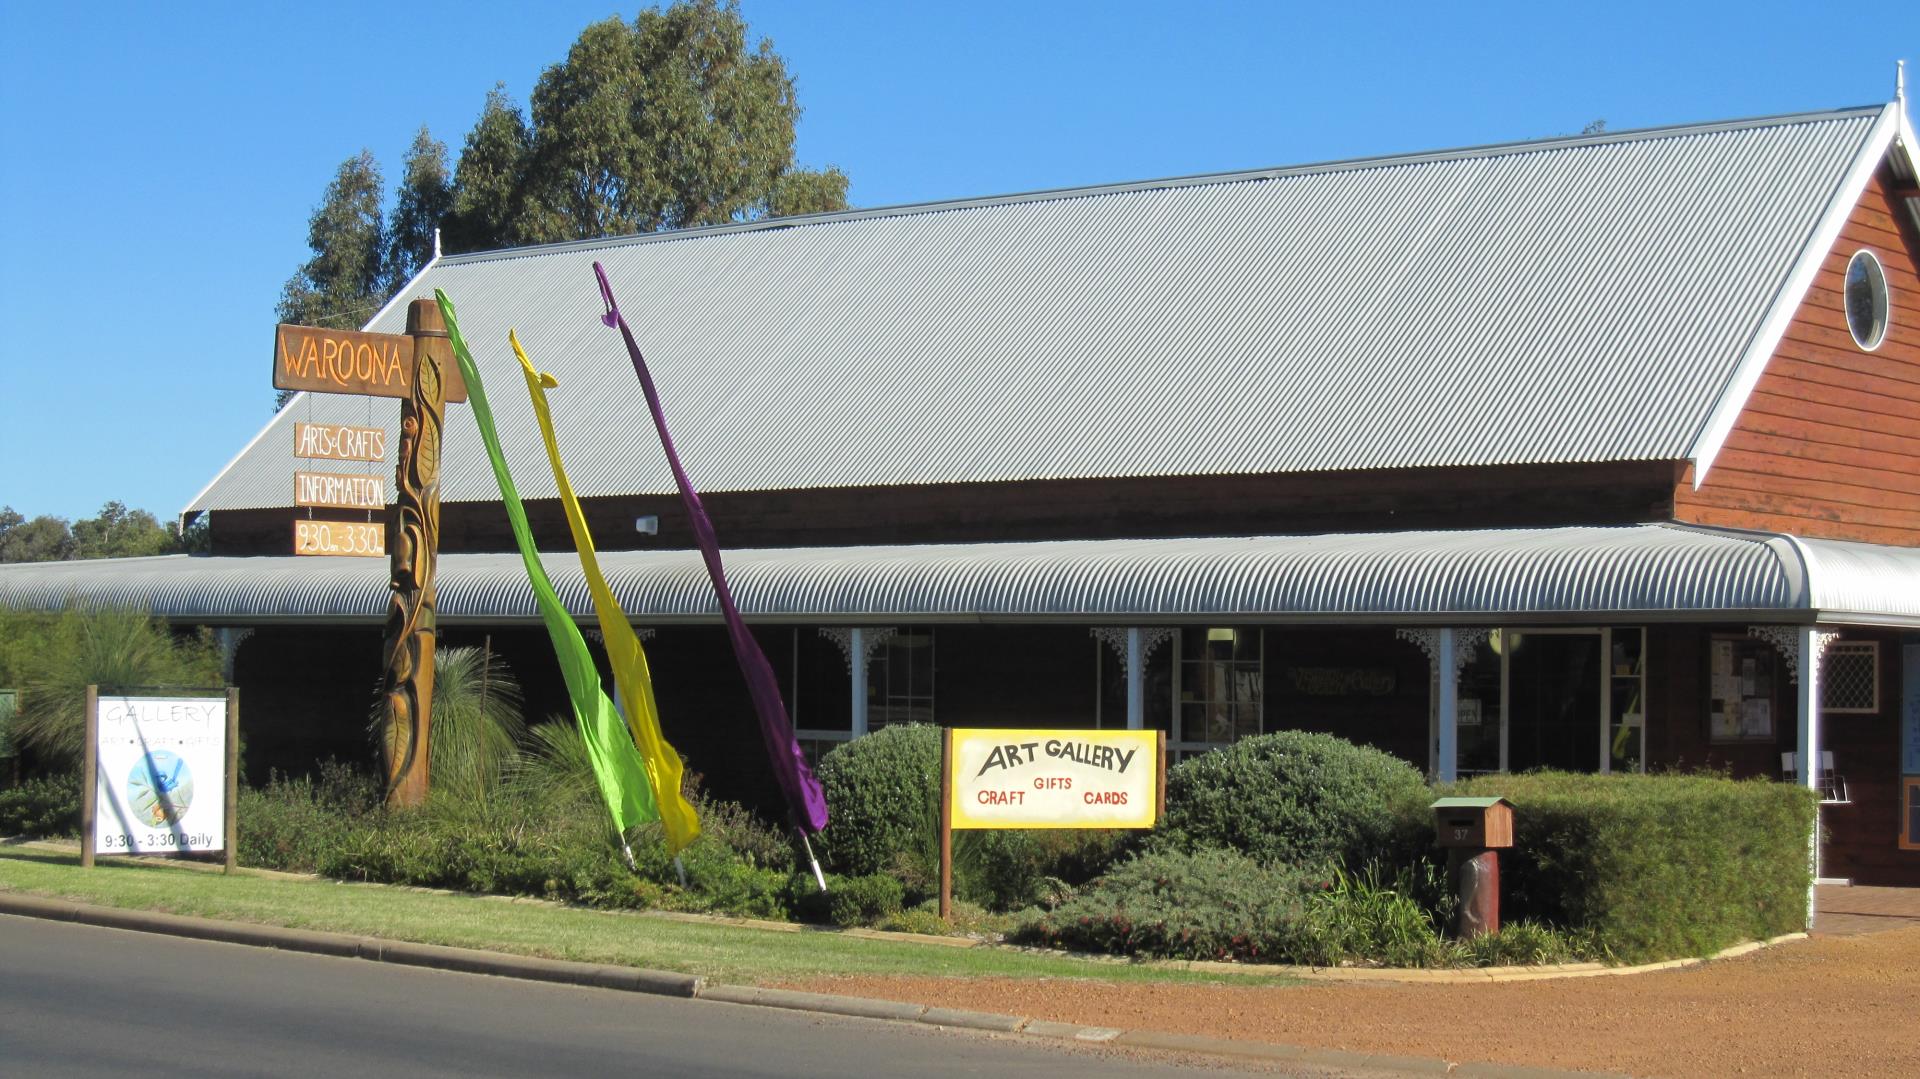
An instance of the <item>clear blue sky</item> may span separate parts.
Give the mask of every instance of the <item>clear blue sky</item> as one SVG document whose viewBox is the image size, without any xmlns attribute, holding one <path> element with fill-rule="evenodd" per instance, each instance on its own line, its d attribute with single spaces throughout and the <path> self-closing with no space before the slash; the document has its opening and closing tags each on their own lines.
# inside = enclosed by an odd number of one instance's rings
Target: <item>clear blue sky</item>
<svg viewBox="0 0 1920 1079">
<path fill-rule="evenodd" d="M 612 0 L 537 2 L 78 4 L 0 0 L 0 321 L 6 332 L 0 402 L 0 501 L 26 514 L 88 517 L 110 498 L 168 517 L 179 510 L 269 419 L 272 312 L 282 284 L 306 257 L 306 222 L 339 162 L 366 146 L 392 178 L 421 123 L 456 150 L 496 80 L 519 102 L 589 21 L 638 9 Z M 1920 60 L 1920 3 L 1434 4 L 1175 3 L 977 0 L 963 4 L 742 0 L 747 22 L 785 57 L 803 103 L 799 161 L 846 170 L 855 206 L 874 206 L 1571 134 L 1597 118 L 1618 129 L 1886 102 L 1893 97 L 1895 59 Z"/>
</svg>

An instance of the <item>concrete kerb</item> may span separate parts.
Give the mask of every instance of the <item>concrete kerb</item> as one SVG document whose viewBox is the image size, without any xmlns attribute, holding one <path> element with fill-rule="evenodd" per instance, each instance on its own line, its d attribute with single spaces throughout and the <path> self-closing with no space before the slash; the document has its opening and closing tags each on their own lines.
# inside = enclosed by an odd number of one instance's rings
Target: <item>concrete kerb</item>
<svg viewBox="0 0 1920 1079">
<path fill-rule="evenodd" d="M 634 968 L 573 962 L 317 931 L 226 922 L 203 918 L 99 906 L 0 891 L 0 913 L 229 943 L 447 970 L 720 1002 L 1070 1041 L 1297 1063 L 1306 1066 L 1384 1070 L 1404 1073 L 1539 1079 L 1593 1075 L 1589 1073 L 1362 1053 L 1148 1031 L 1130 1031 L 875 999 L 764 988 L 708 984 L 703 977 Z"/>
</svg>

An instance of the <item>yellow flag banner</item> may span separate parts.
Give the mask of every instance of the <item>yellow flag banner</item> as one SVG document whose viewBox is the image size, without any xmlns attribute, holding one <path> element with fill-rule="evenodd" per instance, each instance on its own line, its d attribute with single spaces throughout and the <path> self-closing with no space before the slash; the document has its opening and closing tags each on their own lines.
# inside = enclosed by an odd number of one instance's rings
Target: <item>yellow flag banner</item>
<svg viewBox="0 0 1920 1079">
<path fill-rule="evenodd" d="M 546 390 L 559 386 L 555 377 L 535 369 L 514 332 L 509 332 L 509 343 L 520 362 L 566 516 L 588 584 L 627 723 L 647 769 L 669 852 L 676 855 L 699 835 L 698 814 L 682 793 L 683 766 L 680 757 L 661 732 L 648 664 L 642 644 L 600 570 L 590 530 L 564 468 L 557 442 Z"/>
</svg>

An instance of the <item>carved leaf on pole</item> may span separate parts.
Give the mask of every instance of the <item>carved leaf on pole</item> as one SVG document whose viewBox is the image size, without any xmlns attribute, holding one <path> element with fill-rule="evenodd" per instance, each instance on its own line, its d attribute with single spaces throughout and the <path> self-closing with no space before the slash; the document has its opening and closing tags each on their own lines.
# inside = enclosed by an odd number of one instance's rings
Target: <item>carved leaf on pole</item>
<svg viewBox="0 0 1920 1079">
<path fill-rule="evenodd" d="M 382 693 L 382 743 L 389 805 L 418 805 L 424 801 L 428 787 L 428 754 L 437 631 L 436 571 L 439 530 L 439 472 L 444 406 L 444 374 L 451 355 L 440 311 L 431 300 L 415 300 L 408 310 L 408 333 L 414 337 L 414 392 L 402 402 L 401 443 L 396 475 L 397 501 L 391 543 L 391 596 L 386 620 Z"/>
</svg>

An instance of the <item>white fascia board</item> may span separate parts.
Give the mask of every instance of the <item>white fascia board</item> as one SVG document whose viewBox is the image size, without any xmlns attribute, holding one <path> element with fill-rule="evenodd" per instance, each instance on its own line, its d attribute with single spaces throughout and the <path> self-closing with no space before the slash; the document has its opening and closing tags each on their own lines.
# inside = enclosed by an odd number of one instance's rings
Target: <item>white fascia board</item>
<svg viewBox="0 0 1920 1079">
<path fill-rule="evenodd" d="M 244 457 L 278 424 L 282 416 L 306 395 L 307 391 L 300 391 L 295 394 L 256 434 L 189 502 L 179 513 L 179 519 L 184 520 L 187 514 L 196 512 L 193 507 L 211 491 L 231 470 Z M 403 287 L 394 294 L 360 329 L 364 331 L 377 321 L 440 261 L 441 256 L 437 251 Z"/>
<path fill-rule="evenodd" d="M 1734 424 L 1832 248 L 1903 125 L 1897 102 L 1885 106 L 1818 222 L 1785 281 L 1686 456 L 1694 463 L 1694 487 L 1698 490 L 1711 469 Z"/>
</svg>

